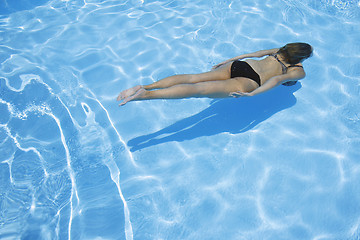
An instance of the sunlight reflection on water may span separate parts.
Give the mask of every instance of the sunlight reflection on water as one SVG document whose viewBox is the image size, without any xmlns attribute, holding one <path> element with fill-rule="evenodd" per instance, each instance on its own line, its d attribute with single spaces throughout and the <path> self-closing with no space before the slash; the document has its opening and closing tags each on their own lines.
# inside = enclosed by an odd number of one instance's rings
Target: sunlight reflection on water
<svg viewBox="0 0 360 240">
<path fill-rule="evenodd" d="M 46 239 L 247 239 L 357 239 L 359 235 L 359 142 L 360 137 L 359 98 L 359 5 L 357 1 L 328 0 L 314 1 L 204 1 L 142 1 L 132 0 L 121 3 L 114 1 L 43 1 L 39 4 L 30 3 L 8 6 L 2 10 L 0 21 L 0 62 L 0 238 Z M 294 87 L 281 87 L 254 98 L 213 101 L 208 99 L 161 100 L 130 103 L 119 109 L 115 100 L 119 91 L 137 84 L 146 84 L 172 74 L 195 73 L 209 70 L 212 65 L 241 53 L 277 47 L 291 41 L 305 41 L 314 45 L 314 56 L 303 64 L 308 76 Z"/>
</svg>

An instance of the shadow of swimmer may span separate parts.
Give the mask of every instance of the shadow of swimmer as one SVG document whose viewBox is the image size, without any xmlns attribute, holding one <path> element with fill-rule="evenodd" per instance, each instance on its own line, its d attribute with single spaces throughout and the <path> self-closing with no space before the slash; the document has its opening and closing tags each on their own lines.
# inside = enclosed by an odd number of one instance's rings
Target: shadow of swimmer
<svg viewBox="0 0 360 240">
<path fill-rule="evenodd" d="M 145 148 L 167 142 L 175 141 L 178 142 L 189 140 L 204 136 L 210 136 L 221 133 L 227 133 L 236 134 L 245 132 L 253 128 L 260 123 L 278 112 L 291 107 L 296 104 L 296 99 L 293 93 L 302 87 L 298 82 L 296 85 L 289 87 L 281 86 L 262 94 L 251 97 L 238 98 L 238 99 L 231 98 L 219 100 L 214 100 L 209 107 L 194 115 L 178 121 L 173 124 L 153 133 L 136 137 L 128 141 L 128 145 L 132 152 Z"/>
</svg>

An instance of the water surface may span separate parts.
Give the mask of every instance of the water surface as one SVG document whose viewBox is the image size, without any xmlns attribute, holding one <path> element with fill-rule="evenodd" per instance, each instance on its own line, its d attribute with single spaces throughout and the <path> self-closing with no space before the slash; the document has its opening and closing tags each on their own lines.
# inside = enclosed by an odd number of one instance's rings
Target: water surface
<svg viewBox="0 0 360 240">
<path fill-rule="evenodd" d="M 169 1 L 42 1 L 35 4 L 25 0 L 18 3 L 1 2 L 0 26 L 0 239 L 289 239 L 358 239 L 360 218 L 359 163 L 360 130 L 359 105 L 360 7 L 357 1 L 298 1 L 286 0 L 264 1 Z M 314 56 L 305 62 L 306 78 L 293 87 L 280 87 L 261 95 L 250 98 L 214 101 L 210 99 L 160 100 L 128 103 L 125 107 L 118 108 L 115 98 L 121 90 L 139 84 L 147 84 L 172 74 L 197 73 L 209 70 L 214 64 L 242 53 L 277 47 L 296 41 L 308 42 L 314 46 Z"/>
</svg>

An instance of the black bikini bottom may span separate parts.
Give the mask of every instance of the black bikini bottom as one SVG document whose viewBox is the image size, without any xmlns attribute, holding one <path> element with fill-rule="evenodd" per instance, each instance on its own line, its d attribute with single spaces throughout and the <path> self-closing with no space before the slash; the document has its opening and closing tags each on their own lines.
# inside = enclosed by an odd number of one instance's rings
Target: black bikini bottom
<svg viewBox="0 0 360 240">
<path fill-rule="evenodd" d="M 234 61 L 231 66 L 231 78 L 239 77 L 243 77 L 251 79 L 256 82 L 260 87 L 261 85 L 260 77 L 247 62 L 236 60 L 238 61 Z"/>
</svg>

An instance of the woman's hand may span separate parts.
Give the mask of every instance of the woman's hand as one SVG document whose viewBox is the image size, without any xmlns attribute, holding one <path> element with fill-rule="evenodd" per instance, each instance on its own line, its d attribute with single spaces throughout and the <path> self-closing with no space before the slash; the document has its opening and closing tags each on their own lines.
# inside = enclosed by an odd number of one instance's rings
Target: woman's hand
<svg viewBox="0 0 360 240">
<path fill-rule="evenodd" d="M 232 92 L 228 95 L 231 97 L 237 98 L 240 97 L 247 97 L 254 96 L 250 93 L 238 91 L 235 92 Z"/>
<path fill-rule="evenodd" d="M 230 61 L 226 61 L 222 62 L 212 67 L 212 70 L 216 69 L 221 66 L 226 64 Z"/>
</svg>

